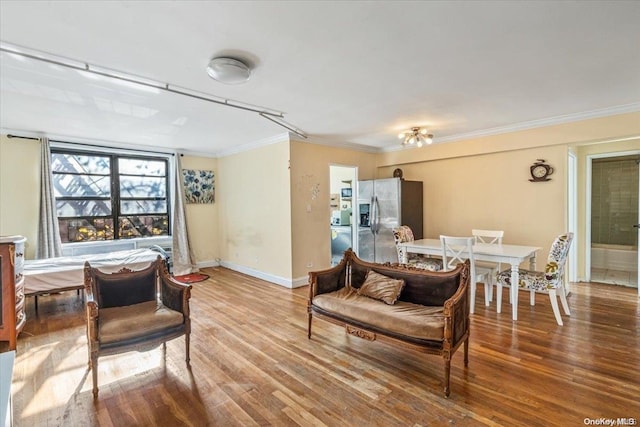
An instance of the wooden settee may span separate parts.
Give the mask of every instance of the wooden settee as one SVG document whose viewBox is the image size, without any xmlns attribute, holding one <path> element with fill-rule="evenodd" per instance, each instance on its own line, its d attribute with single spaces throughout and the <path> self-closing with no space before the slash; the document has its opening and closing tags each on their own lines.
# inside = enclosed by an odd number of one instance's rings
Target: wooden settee
<svg viewBox="0 0 640 427">
<path fill-rule="evenodd" d="M 312 318 L 316 317 L 345 327 L 347 333 L 370 341 L 377 340 L 412 348 L 428 353 L 442 356 L 444 361 L 444 395 L 450 396 L 450 367 L 452 354 L 464 343 L 464 365 L 468 366 L 469 320 L 469 263 L 459 264 L 456 269 L 446 272 L 434 272 L 396 264 L 379 264 L 366 262 L 358 258 L 352 250 L 347 250 L 338 266 L 325 270 L 309 273 L 310 292 L 308 303 L 308 338 L 311 339 Z M 392 279 L 405 281 L 396 301 L 392 302 L 387 298 L 387 302 L 364 295 L 372 290 L 371 281 L 364 283 L 370 271 Z M 371 273 L 371 277 L 381 277 Z"/>
</svg>

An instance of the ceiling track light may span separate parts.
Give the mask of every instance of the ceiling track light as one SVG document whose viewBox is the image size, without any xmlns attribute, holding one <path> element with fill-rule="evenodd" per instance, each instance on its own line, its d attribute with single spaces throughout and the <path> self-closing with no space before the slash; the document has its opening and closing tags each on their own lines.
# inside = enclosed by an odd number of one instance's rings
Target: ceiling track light
<svg viewBox="0 0 640 427">
<path fill-rule="evenodd" d="M 303 138 L 307 138 L 306 134 L 295 127 L 287 124 L 284 120 L 284 113 L 274 110 L 222 98 L 188 89 L 154 81 L 149 79 L 120 72 L 61 57 L 43 53 L 39 54 L 23 52 L 23 48 L 13 47 L 9 48 L 4 42 L 0 46 L 0 52 L 4 52 L 22 57 L 60 66 L 100 76 L 160 90 L 242 110 L 253 112 L 294 133 Z M 246 67 L 242 62 L 228 58 L 223 59 L 239 62 L 242 66 Z M 247 67 L 247 73 L 251 72 Z M 209 66 L 207 71 L 209 74 Z"/>
<path fill-rule="evenodd" d="M 433 142 L 434 135 L 429 133 L 426 128 L 416 127 L 412 127 L 411 129 L 400 133 L 397 137 L 402 140 L 402 146 L 410 146 L 414 145 L 418 147 L 421 147 L 426 144 L 427 146 Z"/>
</svg>

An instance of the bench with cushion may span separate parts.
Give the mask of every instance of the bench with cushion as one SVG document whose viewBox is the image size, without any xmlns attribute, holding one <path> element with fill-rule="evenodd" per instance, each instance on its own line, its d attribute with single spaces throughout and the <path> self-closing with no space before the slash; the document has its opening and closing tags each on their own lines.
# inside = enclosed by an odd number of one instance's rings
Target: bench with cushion
<svg viewBox="0 0 640 427">
<path fill-rule="evenodd" d="M 345 327 L 347 333 L 369 340 L 379 340 L 414 348 L 427 353 L 441 355 L 445 363 L 444 392 L 447 397 L 450 393 L 450 364 L 453 353 L 464 343 L 464 364 L 468 366 L 469 310 L 469 262 L 458 265 L 456 269 L 446 272 L 433 272 L 404 265 L 368 263 L 358 258 L 353 251 L 347 250 L 341 262 L 331 269 L 309 273 L 310 291 L 308 306 L 308 337 L 311 338 L 312 317 L 316 317 Z"/>
</svg>

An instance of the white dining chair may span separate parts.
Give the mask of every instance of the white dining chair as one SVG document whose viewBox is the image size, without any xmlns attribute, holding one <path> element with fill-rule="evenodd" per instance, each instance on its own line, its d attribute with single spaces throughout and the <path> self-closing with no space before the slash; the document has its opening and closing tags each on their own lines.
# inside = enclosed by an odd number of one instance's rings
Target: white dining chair
<svg viewBox="0 0 640 427">
<path fill-rule="evenodd" d="M 469 259 L 470 263 L 471 294 L 470 297 L 470 313 L 474 314 L 476 287 L 478 282 L 484 283 L 485 289 L 485 305 L 489 305 L 488 297 L 487 293 L 490 288 L 489 277 L 491 270 L 483 267 L 476 267 L 473 251 L 474 237 L 457 237 L 440 235 L 442 250 L 443 271 L 448 271 L 454 269 L 458 263 L 462 263 Z"/>
<path fill-rule="evenodd" d="M 475 239 L 475 243 L 492 244 L 501 245 L 504 234 L 503 230 L 472 229 L 472 235 Z M 493 301 L 493 287 L 497 285 L 497 275 L 501 270 L 501 263 L 494 263 L 486 261 L 476 261 L 476 266 L 491 269 L 490 277 L 491 281 L 489 288 L 488 299 L 489 302 Z"/>
</svg>

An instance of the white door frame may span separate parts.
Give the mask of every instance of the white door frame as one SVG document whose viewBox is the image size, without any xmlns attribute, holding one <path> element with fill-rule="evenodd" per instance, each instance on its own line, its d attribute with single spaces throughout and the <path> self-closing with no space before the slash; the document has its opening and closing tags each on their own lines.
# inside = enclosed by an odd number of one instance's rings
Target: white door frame
<svg viewBox="0 0 640 427">
<path fill-rule="evenodd" d="M 570 289 L 570 283 L 574 283 L 578 281 L 577 276 L 578 264 L 577 249 L 579 245 L 578 232 L 578 189 L 577 180 L 578 176 L 577 157 L 574 152 L 569 151 L 568 156 L 567 198 L 568 202 L 567 215 L 567 231 L 574 233 L 574 241 L 570 248 L 569 257 L 569 272 L 568 276 L 567 293 Z"/>
<path fill-rule="evenodd" d="M 352 214 L 351 228 L 352 248 L 357 255 L 358 243 L 358 231 L 359 209 L 359 204 L 357 203 L 358 187 L 358 179 L 359 173 L 358 166 L 336 163 L 329 163 L 329 182 L 328 187 L 330 190 L 332 176 L 331 169 L 334 167 L 349 168 L 353 170 L 352 193 L 352 200 L 351 204 Z M 328 225 L 331 223 L 331 212 L 329 211 Z M 329 254 L 331 260 L 331 248 Z"/>
<path fill-rule="evenodd" d="M 586 171 L 585 218 L 586 222 L 585 243 L 585 275 L 587 281 L 591 281 L 591 206 L 592 182 L 592 163 L 593 159 L 619 157 L 625 156 L 640 155 L 640 150 L 633 151 L 629 151 L 607 153 L 588 155 L 586 157 Z M 638 277 L 640 280 L 640 247 L 638 252 L 639 254 Z M 638 291 L 638 296 L 640 299 L 640 284 L 639 282 Z M 640 192 L 640 185 L 639 187 L 639 194 Z"/>
</svg>

